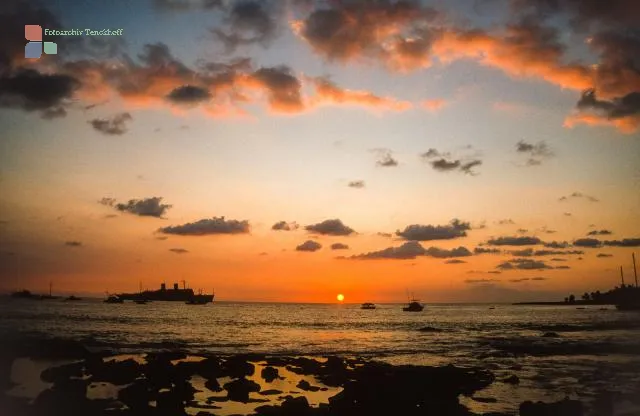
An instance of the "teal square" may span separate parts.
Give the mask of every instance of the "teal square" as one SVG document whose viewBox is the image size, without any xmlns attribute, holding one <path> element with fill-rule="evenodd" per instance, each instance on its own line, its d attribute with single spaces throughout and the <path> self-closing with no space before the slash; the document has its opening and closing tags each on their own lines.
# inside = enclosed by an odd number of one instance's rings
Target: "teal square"
<svg viewBox="0 0 640 416">
<path fill-rule="evenodd" d="M 44 53 L 47 54 L 57 54 L 57 44 L 54 42 L 44 42 Z"/>
</svg>

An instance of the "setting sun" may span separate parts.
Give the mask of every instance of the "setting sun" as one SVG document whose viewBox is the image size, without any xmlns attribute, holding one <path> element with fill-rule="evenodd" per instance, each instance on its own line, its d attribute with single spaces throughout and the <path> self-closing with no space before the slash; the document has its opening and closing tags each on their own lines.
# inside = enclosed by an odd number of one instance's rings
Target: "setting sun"
<svg viewBox="0 0 640 416">
<path fill-rule="evenodd" d="M 345 297 L 344 296 L 343 294 L 338 294 L 337 296 L 337 300 L 341 302 L 343 301 Z"/>
</svg>

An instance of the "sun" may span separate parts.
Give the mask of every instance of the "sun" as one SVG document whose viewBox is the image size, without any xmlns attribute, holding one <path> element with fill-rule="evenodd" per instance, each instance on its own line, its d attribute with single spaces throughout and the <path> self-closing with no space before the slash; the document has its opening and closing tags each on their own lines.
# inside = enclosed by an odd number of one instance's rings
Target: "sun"
<svg viewBox="0 0 640 416">
<path fill-rule="evenodd" d="M 339 293 L 341 294 L 338 294 L 336 298 L 337 298 L 338 301 L 342 302 L 344 299 L 345 298 L 343 294 Z"/>
</svg>

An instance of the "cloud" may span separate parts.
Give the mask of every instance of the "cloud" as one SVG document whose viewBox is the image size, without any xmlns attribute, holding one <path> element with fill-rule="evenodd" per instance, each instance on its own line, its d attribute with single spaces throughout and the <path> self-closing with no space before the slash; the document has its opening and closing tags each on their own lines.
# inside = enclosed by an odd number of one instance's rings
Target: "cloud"
<svg viewBox="0 0 640 416">
<path fill-rule="evenodd" d="M 501 274 L 501 272 L 499 271 L 489 271 L 486 273 L 493 274 Z"/>
<path fill-rule="evenodd" d="M 126 204 L 122 203 L 116 203 L 115 208 L 120 211 L 126 212 L 140 216 L 149 216 L 158 218 L 162 218 L 173 205 L 162 204 L 163 197 L 149 197 L 151 198 L 137 199 L 131 199 Z"/>
<path fill-rule="evenodd" d="M 469 222 L 464 222 L 454 218 L 448 225 L 423 225 L 415 224 L 407 226 L 403 231 L 397 230 L 395 234 L 400 237 L 406 240 L 422 241 L 437 240 L 444 240 L 464 237 L 467 235 L 466 231 L 471 229 Z"/>
<path fill-rule="evenodd" d="M 393 237 L 393 235 L 392 233 L 378 232 L 377 231 L 376 235 L 387 238 L 389 238 Z"/>
<path fill-rule="evenodd" d="M 222 42 L 225 46 L 227 53 L 233 52 L 240 46 L 258 43 L 266 47 L 275 36 L 277 29 L 277 23 L 270 2 L 266 1 L 237 1 L 231 3 L 232 7 L 227 11 L 227 15 L 225 21 L 227 28 L 223 30 L 218 28 L 211 29 L 211 33 Z"/>
<path fill-rule="evenodd" d="M 212 9 L 222 7 L 224 1 L 220 0 L 153 0 L 153 5 L 157 8 L 161 10 L 168 11 L 184 11 L 198 9 Z"/>
<path fill-rule="evenodd" d="M 573 193 L 567 196 L 563 196 L 558 199 L 558 200 L 562 202 L 566 201 L 570 199 L 585 199 L 590 202 L 599 202 L 599 199 L 596 198 L 592 196 L 584 194 L 580 192 L 573 192 Z"/>
<path fill-rule="evenodd" d="M 530 279 L 533 281 L 540 281 L 549 280 L 545 277 L 534 277 Z"/>
<path fill-rule="evenodd" d="M 126 123 L 134 118 L 127 112 L 123 112 L 115 115 L 113 117 L 105 119 L 98 119 L 98 118 L 90 120 L 89 122 L 95 130 L 107 135 L 121 135 L 127 132 L 127 128 Z"/>
<path fill-rule="evenodd" d="M 170 251 L 177 254 L 184 254 L 189 253 L 189 251 L 183 248 L 170 248 L 169 251 Z"/>
<path fill-rule="evenodd" d="M 271 227 L 272 230 L 283 231 L 291 231 L 295 230 L 299 228 L 299 225 L 295 222 L 287 223 L 289 222 L 284 221 L 280 221 L 276 223 Z"/>
<path fill-rule="evenodd" d="M 499 282 L 499 280 L 495 279 L 466 279 L 464 282 L 468 284 L 481 284 L 495 282 Z"/>
<path fill-rule="evenodd" d="M 339 243 L 335 243 L 331 245 L 331 249 L 334 250 L 345 250 L 349 249 L 349 246 L 347 244 Z"/>
<path fill-rule="evenodd" d="M 79 241 L 66 241 L 65 244 L 66 246 L 73 247 L 79 247 L 83 246 L 83 243 Z"/>
<path fill-rule="evenodd" d="M 301 90 L 302 85 L 299 79 L 294 76 L 290 68 L 286 66 L 261 68 L 252 74 L 254 75 L 246 80 L 249 85 L 256 85 L 266 90 L 270 107 L 273 111 L 281 113 L 293 113 L 302 111 L 305 107 L 302 99 Z"/>
<path fill-rule="evenodd" d="M 543 161 L 553 156 L 553 152 L 549 148 L 547 144 L 543 141 L 534 144 L 526 142 L 521 140 L 516 145 L 516 151 L 519 153 L 525 154 L 528 158 L 526 162 L 526 166 L 534 166 L 541 165 Z"/>
<path fill-rule="evenodd" d="M 573 245 L 577 247 L 595 248 L 600 247 L 602 246 L 602 242 L 600 240 L 591 238 L 582 238 L 573 241 Z"/>
<path fill-rule="evenodd" d="M 387 167 L 398 167 L 399 163 L 392 155 L 392 151 L 385 149 L 374 149 L 375 152 L 378 153 L 378 159 L 376 162 L 376 166 Z"/>
<path fill-rule="evenodd" d="M 246 234 L 250 232 L 250 226 L 247 220 L 240 221 L 236 220 L 227 220 L 223 217 L 214 217 L 210 219 L 202 219 L 198 221 L 175 226 L 162 227 L 157 231 L 166 234 L 170 234 L 188 236 L 198 236 L 222 234 Z"/>
<path fill-rule="evenodd" d="M 520 278 L 516 279 L 510 279 L 509 282 L 514 283 L 518 283 L 525 282 L 531 280 L 530 278 Z"/>
<path fill-rule="evenodd" d="M 549 260 L 556 262 L 566 262 L 567 260 L 563 258 L 552 258 Z"/>
<path fill-rule="evenodd" d="M 174 88 L 166 97 L 170 102 L 180 105 L 192 106 L 210 100 L 212 96 L 210 92 L 206 88 L 189 85 Z"/>
<path fill-rule="evenodd" d="M 430 247 L 426 249 L 424 255 L 436 258 L 444 258 L 463 257 L 470 256 L 473 254 L 466 248 L 461 246 L 456 248 L 448 250 L 436 247 Z"/>
<path fill-rule="evenodd" d="M 522 270 L 535 270 L 550 269 L 554 268 L 541 261 L 535 260 L 536 259 L 520 258 L 515 258 L 517 259 L 512 259 L 499 264 L 496 268 L 503 270 L 519 269 Z"/>
<path fill-rule="evenodd" d="M 504 220 L 499 220 L 497 223 L 500 225 L 515 225 L 515 222 L 511 219 L 502 219 Z"/>
<path fill-rule="evenodd" d="M 378 251 L 370 252 L 365 254 L 361 254 L 349 257 L 351 259 L 369 260 L 374 259 L 397 259 L 399 260 L 414 259 L 419 256 L 423 256 L 427 251 L 417 241 L 409 241 L 398 247 L 391 247 Z"/>
<path fill-rule="evenodd" d="M 613 257 L 613 255 L 612 254 L 604 253 L 598 253 L 596 257 L 599 258 L 604 258 Z"/>
<path fill-rule="evenodd" d="M 627 247 L 640 247 L 640 238 L 624 238 L 626 239 L 618 240 L 608 240 L 604 241 L 604 245 L 608 246 Z"/>
<path fill-rule="evenodd" d="M 66 114 L 64 107 L 68 105 L 70 100 L 75 92 L 81 85 L 78 79 L 71 76 L 62 74 L 44 74 L 32 69 L 22 69 L 13 74 L 5 73 L 0 75 L 0 107 L 21 109 L 27 111 L 41 111 L 44 118 L 55 118 L 55 116 L 62 116 Z"/>
<path fill-rule="evenodd" d="M 474 253 L 477 254 L 499 254 L 503 251 L 499 250 L 501 249 L 493 248 L 475 247 L 474 249 Z"/>
<path fill-rule="evenodd" d="M 391 70 L 406 71 L 430 65 L 429 51 L 434 35 L 427 25 L 439 15 L 432 9 L 423 7 L 416 2 L 384 2 L 334 2 L 330 8 L 318 8 L 302 21 L 294 21 L 292 25 L 295 33 L 309 43 L 316 53 L 331 61 L 345 62 L 361 61 L 372 59 L 382 62 Z"/>
<path fill-rule="evenodd" d="M 346 236 L 355 233 L 353 229 L 343 224 L 341 220 L 337 219 L 329 219 L 319 223 L 306 226 L 304 229 L 312 233 L 325 235 L 342 236 Z"/>
<path fill-rule="evenodd" d="M 445 107 L 448 103 L 446 100 L 442 99 L 433 99 L 429 100 L 425 100 L 421 102 L 421 107 L 429 111 L 434 112 L 438 111 Z"/>
<path fill-rule="evenodd" d="M 348 183 L 348 187 L 352 188 L 361 189 L 365 187 L 366 186 L 365 181 L 361 180 L 354 180 L 356 181 L 351 181 Z"/>
<path fill-rule="evenodd" d="M 303 243 L 297 246 L 296 247 L 296 251 L 313 252 L 314 252 L 321 249 L 322 245 L 319 243 L 315 241 L 311 240 L 308 240 Z"/>
<path fill-rule="evenodd" d="M 106 197 L 102 197 L 98 202 L 99 203 L 106 206 L 113 207 L 116 203 L 117 202 L 115 198 Z"/>
<path fill-rule="evenodd" d="M 486 242 L 490 245 L 501 246 L 506 245 L 510 246 L 514 246 L 535 245 L 544 243 L 537 237 L 519 236 L 509 236 L 505 237 L 500 237 L 491 239 Z"/>
<path fill-rule="evenodd" d="M 527 248 L 527 249 L 511 251 L 510 253 L 515 256 L 527 257 L 534 256 L 564 255 L 577 255 L 584 254 L 584 252 L 580 250 L 569 250 L 565 251 L 559 250 L 534 250 L 531 248 Z"/>
<path fill-rule="evenodd" d="M 478 174 L 472 168 L 482 165 L 482 161 L 478 159 L 471 159 L 467 160 L 459 159 L 452 159 L 450 152 L 441 152 L 431 147 L 427 152 L 422 153 L 420 156 L 425 162 L 429 163 L 434 170 L 442 172 L 457 171 L 467 174 L 474 175 Z"/>
<path fill-rule="evenodd" d="M 313 102 L 320 104 L 332 104 L 330 103 L 353 105 L 381 110 L 402 111 L 412 108 L 412 104 L 408 101 L 404 101 L 389 97 L 381 97 L 367 91 L 342 89 L 325 77 L 309 78 L 315 88 L 316 95 Z"/>
<path fill-rule="evenodd" d="M 587 235 L 591 236 L 600 235 L 611 235 L 612 233 L 612 231 L 604 229 L 600 230 L 593 230 L 587 233 Z"/>
<path fill-rule="evenodd" d="M 555 269 L 569 269 L 572 267 L 564 265 L 559 265 L 561 266 L 556 266 Z"/>
<path fill-rule="evenodd" d="M 458 259 L 451 259 L 444 262 L 446 264 L 460 264 L 467 263 L 466 261 Z"/>
</svg>

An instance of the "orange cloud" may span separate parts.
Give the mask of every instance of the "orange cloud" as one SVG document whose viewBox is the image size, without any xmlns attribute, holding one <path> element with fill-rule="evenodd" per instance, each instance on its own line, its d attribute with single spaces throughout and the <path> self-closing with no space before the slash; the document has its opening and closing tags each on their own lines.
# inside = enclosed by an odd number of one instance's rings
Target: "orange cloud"
<svg viewBox="0 0 640 416">
<path fill-rule="evenodd" d="M 625 118 L 613 119 L 608 118 L 608 117 L 592 113 L 574 113 L 567 117 L 564 122 L 563 127 L 572 128 L 579 124 L 584 124 L 590 126 L 607 126 L 616 128 L 619 131 L 625 134 L 634 134 L 640 127 L 640 115 Z"/>
<path fill-rule="evenodd" d="M 316 95 L 312 100 L 314 104 L 324 104 L 328 103 L 335 104 L 348 104 L 384 110 L 403 111 L 413 107 L 410 102 L 388 97 L 381 97 L 367 91 L 343 89 L 333 83 L 325 78 L 320 77 L 316 78 L 309 78 L 315 87 Z"/>
<path fill-rule="evenodd" d="M 430 111 L 434 112 L 439 110 L 446 106 L 448 103 L 446 100 L 442 99 L 433 99 L 429 100 L 425 100 L 421 102 L 421 106 L 429 111 Z"/>
</svg>

